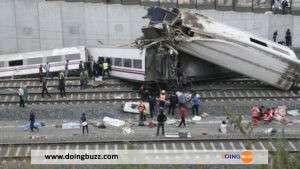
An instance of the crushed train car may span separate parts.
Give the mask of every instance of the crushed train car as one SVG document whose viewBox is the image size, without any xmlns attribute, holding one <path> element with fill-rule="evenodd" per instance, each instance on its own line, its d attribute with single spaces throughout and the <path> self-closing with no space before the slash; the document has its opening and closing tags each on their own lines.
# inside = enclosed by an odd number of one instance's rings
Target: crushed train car
<svg viewBox="0 0 300 169">
<path fill-rule="evenodd" d="M 142 28 L 143 36 L 135 41 L 135 45 L 140 48 L 155 48 L 161 52 L 168 52 L 173 57 L 171 65 L 176 65 L 182 56 L 179 55 L 180 51 L 186 53 L 196 58 L 199 58 L 233 71 L 261 81 L 283 90 L 287 90 L 296 83 L 299 82 L 300 68 L 300 61 L 295 54 L 290 48 L 256 36 L 247 32 L 219 23 L 195 11 L 181 11 L 175 8 L 169 10 L 158 7 L 150 7 L 145 18 L 149 18 L 149 23 L 147 27 Z"/>
</svg>

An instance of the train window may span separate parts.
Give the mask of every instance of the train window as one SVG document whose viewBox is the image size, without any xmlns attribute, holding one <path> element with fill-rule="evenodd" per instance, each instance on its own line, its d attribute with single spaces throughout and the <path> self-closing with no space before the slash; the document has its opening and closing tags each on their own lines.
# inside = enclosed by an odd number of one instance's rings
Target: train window
<svg viewBox="0 0 300 169">
<path fill-rule="evenodd" d="M 14 61 L 9 61 L 9 67 L 18 66 L 24 65 L 23 64 L 23 60 L 12 60 Z"/>
<path fill-rule="evenodd" d="M 62 56 L 48 56 L 46 60 L 48 60 L 46 61 L 50 63 L 53 62 L 61 62 L 62 60 Z"/>
<path fill-rule="evenodd" d="M 263 46 L 267 47 L 267 44 L 264 42 L 260 41 L 256 39 L 250 38 L 250 41 Z"/>
<path fill-rule="evenodd" d="M 133 68 L 141 69 L 142 67 L 142 60 L 134 59 L 133 62 Z"/>
<path fill-rule="evenodd" d="M 131 68 L 132 66 L 132 64 L 131 59 L 124 59 L 124 67 L 128 67 Z"/>
<path fill-rule="evenodd" d="M 114 66 L 122 66 L 122 59 L 120 58 L 115 58 L 114 61 Z"/>
<path fill-rule="evenodd" d="M 0 62 L 0 68 L 3 67 L 4 67 L 4 62 Z"/>
<path fill-rule="evenodd" d="M 69 55 L 65 55 L 65 59 L 68 60 L 78 60 L 82 57 L 81 56 L 80 54 L 67 54 Z"/>
<path fill-rule="evenodd" d="M 36 64 L 42 64 L 43 60 L 43 58 L 41 57 L 37 58 L 30 58 L 27 60 L 27 64 L 29 65 Z"/>
</svg>

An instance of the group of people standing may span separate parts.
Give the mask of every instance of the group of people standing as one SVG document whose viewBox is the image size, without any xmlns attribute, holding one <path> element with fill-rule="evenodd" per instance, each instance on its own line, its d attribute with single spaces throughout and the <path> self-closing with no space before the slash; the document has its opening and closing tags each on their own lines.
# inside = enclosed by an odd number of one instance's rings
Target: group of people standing
<svg viewBox="0 0 300 169">
<path fill-rule="evenodd" d="M 159 113 L 157 117 L 157 132 L 156 134 L 158 137 L 159 133 L 161 127 L 162 133 L 163 136 L 165 132 L 164 129 L 164 124 L 167 119 L 167 117 L 165 111 L 167 111 L 169 116 L 170 115 L 174 116 L 177 108 L 178 108 L 178 114 L 181 120 L 178 126 L 179 127 L 183 126 L 184 128 L 186 125 L 185 120 L 188 115 L 189 109 L 187 105 L 190 101 L 192 105 L 192 114 L 195 115 L 199 115 L 200 97 L 197 93 L 193 93 L 191 97 L 187 97 L 184 93 L 180 92 L 173 92 L 169 95 L 168 96 L 165 90 L 161 90 L 161 91 L 158 98 L 150 94 L 149 95 L 144 97 L 144 101 L 145 100 L 149 102 L 150 116 L 153 120 L 155 112 L 158 107 Z M 145 106 L 143 101 L 140 101 L 138 108 L 140 115 L 140 122 L 146 121 L 145 110 Z M 139 91 L 142 92 L 144 91 Z"/>
<path fill-rule="evenodd" d="M 277 29 L 273 34 L 273 38 L 272 36 L 274 42 L 278 42 L 280 44 L 285 45 L 289 47 L 293 46 L 292 45 L 292 38 L 290 29 L 287 29 L 285 36 L 285 41 L 277 41 L 278 33 Z"/>
</svg>

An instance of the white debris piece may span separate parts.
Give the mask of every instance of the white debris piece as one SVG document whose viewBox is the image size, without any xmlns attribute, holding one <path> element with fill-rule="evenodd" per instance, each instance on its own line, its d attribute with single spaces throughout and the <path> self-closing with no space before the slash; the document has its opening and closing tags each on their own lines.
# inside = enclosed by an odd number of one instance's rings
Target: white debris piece
<svg viewBox="0 0 300 169">
<path fill-rule="evenodd" d="M 293 116 L 300 116 L 299 110 L 297 109 L 293 110 L 291 110 L 287 111 L 287 114 Z"/>
<path fill-rule="evenodd" d="M 128 113 L 139 114 L 138 108 L 139 102 L 125 102 L 124 106 L 123 107 L 123 111 Z M 150 110 L 149 103 L 147 102 L 143 102 L 145 106 L 145 114 L 150 114 Z"/>
<path fill-rule="evenodd" d="M 123 134 L 127 135 L 132 134 L 136 133 L 135 132 L 134 130 L 129 127 L 123 127 L 122 130 L 123 130 Z"/>
<path fill-rule="evenodd" d="M 99 77 L 95 77 L 95 81 L 103 81 L 103 80 L 102 76 L 97 76 Z"/>
<path fill-rule="evenodd" d="M 107 125 L 116 126 L 114 127 L 119 127 L 125 125 L 125 121 L 123 121 L 118 119 L 112 118 L 106 116 L 103 118 L 103 122 Z"/>
<path fill-rule="evenodd" d="M 175 119 L 167 119 L 166 124 L 168 124 L 168 125 L 177 123 L 177 120 Z"/>
<path fill-rule="evenodd" d="M 203 119 L 199 116 L 194 116 L 193 118 L 192 116 L 192 121 L 197 122 L 197 121 L 201 121 Z"/>
<path fill-rule="evenodd" d="M 67 123 L 63 123 L 62 125 L 62 129 L 79 129 L 80 127 L 80 123 L 73 122 L 69 122 Z"/>
</svg>

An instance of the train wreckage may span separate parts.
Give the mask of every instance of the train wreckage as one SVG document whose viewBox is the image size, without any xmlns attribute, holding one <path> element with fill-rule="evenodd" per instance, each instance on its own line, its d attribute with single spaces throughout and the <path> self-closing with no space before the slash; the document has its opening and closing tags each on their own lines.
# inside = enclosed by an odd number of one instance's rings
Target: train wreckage
<svg viewBox="0 0 300 169">
<path fill-rule="evenodd" d="M 237 73 L 256 79 L 280 89 L 287 90 L 291 88 L 294 84 L 299 83 L 300 71 L 300 61 L 295 54 L 290 48 L 237 29 L 217 22 L 212 19 L 205 16 L 194 11 L 181 11 L 176 8 L 170 10 L 158 7 L 149 7 L 147 15 L 143 18 L 148 18 L 149 22 L 148 26 L 142 28 L 143 36 L 135 41 L 134 45 L 139 48 L 144 49 L 146 48 L 156 54 L 161 56 L 161 62 L 154 62 L 162 64 L 164 59 L 166 67 L 168 67 L 167 75 L 169 79 L 178 78 L 176 75 L 180 76 L 178 67 L 183 66 L 182 60 L 184 60 L 185 55 L 181 55 L 182 52 L 191 56 L 194 58 L 201 59 Z M 151 64 L 148 57 L 148 66 L 160 67 L 160 65 L 155 65 Z M 189 72 L 190 67 L 185 67 L 184 71 Z M 194 65 L 196 68 L 202 65 Z"/>
</svg>

